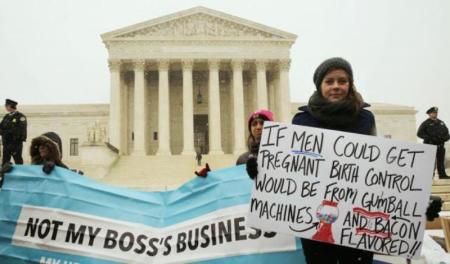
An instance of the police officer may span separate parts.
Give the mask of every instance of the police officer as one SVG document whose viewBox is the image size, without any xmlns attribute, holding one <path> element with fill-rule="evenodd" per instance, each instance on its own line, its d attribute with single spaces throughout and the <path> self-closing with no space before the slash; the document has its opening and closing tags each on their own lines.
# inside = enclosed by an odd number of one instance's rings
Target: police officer
<svg viewBox="0 0 450 264">
<path fill-rule="evenodd" d="M 425 144 L 432 144 L 437 146 L 436 160 L 436 164 L 440 180 L 441 179 L 450 179 L 445 170 L 445 152 L 444 143 L 450 139 L 449 131 L 444 122 L 437 118 L 438 112 L 438 107 L 432 107 L 425 112 L 429 115 L 429 118 L 422 123 L 418 129 L 417 136 L 423 139 Z"/>
<path fill-rule="evenodd" d="M 22 154 L 23 142 L 26 141 L 27 135 L 27 123 L 26 116 L 18 111 L 17 110 L 17 105 L 18 103 L 10 99 L 6 99 L 5 106 L 7 112 L 0 124 L 0 134 L 2 137 L 3 150 L 2 157 L 2 164 L 9 163 L 12 155 L 16 164 L 23 164 Z"/>
</svg>

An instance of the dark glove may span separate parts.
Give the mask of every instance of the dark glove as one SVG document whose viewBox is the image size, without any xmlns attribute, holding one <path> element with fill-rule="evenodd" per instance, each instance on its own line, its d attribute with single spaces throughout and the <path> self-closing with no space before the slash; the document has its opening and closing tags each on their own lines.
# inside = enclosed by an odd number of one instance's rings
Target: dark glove
<svg viewBox="0 0 450 264">
<path fill-rule="evenodd" d="M 50 174 L 53 170 L 55 166 L 55 163 L 50 161 L 45 161 L 43 165 L 43 169 L 42 169 L 45 174 Z"/>
<path fill-rule="evenodd" d="M 2 174 L 11 172 L 13 169 L 13 165 L 11 164 L 13 163 L 7 162 L 3 164 L 1 168 L 1 172 Z"/>
<path fill-rule="evenodd" d="M 195 174 L 200 177 L 205 177 L 205 178 L 207 177 L 207 173 L 210 171 L 211 171 L 209 166 L 208 163 L 206 163 L 204 169 L 203 167 L 200 171 L 196 172 L 198 171 L 195 171 Z"/>
<path fill-rule="evenodd" d="M 79 170 L 74 169 L 70 170 L 81 175 L 84 175 L 84 172 L 80 170 Z"/>
<path fill-rule="evenodd" d="M 9 162 L 7 162 L 3 164 L 0 170 L 0 188 L 2 187 L 4 180 L 4 174 L 11 172 L 13 169 L 13 165 Z"/>
<path fill-rule="evenodd" d="M 254 156 L 250 156 L 247 161 L 246 164 L 246 169 L 249 176 L 252 180 L 256 178 L 258 174 L 258 171 L 257 166 L 258 166 L 257 162 L 257 158 Z"/>
<path fill-rule="evenodd" d="M 426 213 L 426 216 L 428 221 L 432 221 L 435 219 L 433 218 L 439 217 L 439 213 L 441 210 L 443 202 L 440 196 L 432 196 L 431 195 L 430 200 Z"/>
</svg>

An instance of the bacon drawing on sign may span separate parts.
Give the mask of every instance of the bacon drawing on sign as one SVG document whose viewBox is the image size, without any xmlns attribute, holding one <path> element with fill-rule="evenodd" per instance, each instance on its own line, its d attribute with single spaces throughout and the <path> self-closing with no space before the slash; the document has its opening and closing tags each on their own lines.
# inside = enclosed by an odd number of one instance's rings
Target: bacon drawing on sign
<svg viewBox="0 0 450 264">
<path fill-rule="evenodd" d="M 389 222 L 390 215 L 386 213 L 378 211 L 374 212 L 371 212 L 359 207 L 355 207 L 354 209 L 353 207 L 353 213 L 356 213 L 364 217 L 369 221 L 371 222 L 365 226 L 356 228 L 356 233 L 357 235 L 361 235 L 365 234 L 369 236 L 372 236 L 382 238 L 387 238 L 391 236 L 392 235 L 388 232 L 384 232 L 384 228 L 380 229 L 382 230 L 377 230 L 377 226 L 386 226 L 381 223 L 385 222 Z M 368 227 L 373 227 L 371 228 L 366 228 Z"/>
</svg>

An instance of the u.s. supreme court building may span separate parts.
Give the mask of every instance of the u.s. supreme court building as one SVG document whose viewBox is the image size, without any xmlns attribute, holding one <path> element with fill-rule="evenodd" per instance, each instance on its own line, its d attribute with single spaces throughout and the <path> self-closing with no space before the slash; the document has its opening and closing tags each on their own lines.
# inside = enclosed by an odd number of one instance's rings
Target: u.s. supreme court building
<svg viewBox="0 0 450 264">
<path fill-rule="evenodd" d="M 288 121 L 290 117 L 289 80 L 290 48 L 296 39 L 295 35 L 204 8 L 196 8 L 103 34 L 102 38 L 109 52 L 109 63 L 111 75 L 111 97 L 109 127 L 109 141 L 124 154 L 149 155 L 193 154 L 196 149 L 203 149 L 204 153 L 216 154 L 231 153 L 239 154 L 245 151 L 245 117 L 250 111 L 263 108 L 272 110 L 279 121 Z"/>
<path fill-rule="evenodd" d="M 111 98 L 109 104 L 89 105 L 23 106 L 18 109 L 28 115 L 29 139 L 51 129 L 60 134 L 63 140 L 64 160 L 72 167 L 82 168 L 89 175 L 109 183 L 143 189 L 153 189 L 148 186 L 174 186 L 192 177 L 196 165 L 195 152 L 200 151 L 213 168 L 232 166 L 237 155 L 246 151 L 247 127 L 247 115 L 257 109 L 266 108 L 274 112 L 277 121 L 289 122 L 301 103 L 292 103 L 289 94 L 289 75 L 291 58 L 290 49 L 296 39 L 296 35 L 204 7 L 197 7 L 105 33 L 101 35 L 109 55 L 108 64 L 110 75 L 110 90 Z M 372 104 L 371 110 L 375 114 L 379 136 L 415 141 L 416 120 L 414 108 L 410 107 L 382 104 Z M 24 146 L 24 157 L 29 159 L 27 149 L 29 145 Z M 305 89 L 306 94 L 312 91 Z"/>
</svg>

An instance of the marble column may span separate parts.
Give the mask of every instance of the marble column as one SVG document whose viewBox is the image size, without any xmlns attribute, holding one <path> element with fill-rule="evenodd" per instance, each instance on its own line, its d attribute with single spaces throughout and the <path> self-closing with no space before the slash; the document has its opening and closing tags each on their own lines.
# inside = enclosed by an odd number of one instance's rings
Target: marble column
<svg viewBox="0 0 450 264">
<path fill-rule="evenodd" d="M 193 156 L 195 154 L 194 145 L 194 130 L 193 117 L 194 119 L 193 110 L 193 81 L 192 76 L 193 72 L 193 60 L 182 60 L 183 78 L 183 148 L 182 155 L 189 155 Z"/>
<path fill-rule="evenodd" d="M 219 78 L 219 70 L 220 60 L 208 60 L 209 72 L 209 120 L 208 124 L 209 128 L 209 154 L 214 155 L 223 154 L 221 143 L 221 122 L 220 113 L 221 115 L 220 106 L 220 101 Z"/>
<path fill-rule="evenodd" d="M 277 90 L 278 103 L 279 107 L 279 116 L 278 120 L 281 122 L 290 122 L 291 118 L 292 118 L 291 109 L 290 95 L 289 88 L 289 77 L 290 59 L 284 59 L 279 61 L 278 65 L 279 71 L 279 86 Z"/>
<path fill-rule="evenodd" d="M 268 109 L 267 85 L 266 76 L 266 61 L 262 60 L 257 60 L 256 62 L 257 76 L 257 91 L 256 95 L 257 99 L 257 109 Z"/>
<path fill-rule="evenodd" d="M 243 82 L 243 60 L 232 60 L 233 80 L 233 97 L 234 119 L 234 124 L 233 122 L 234 130 L 234 141 L 233 139 L 234 146 L 233 153 L 236 155 L 242 154 L 243 152 L 247 151 L 245 144 L 245 130 L 246 128 L 244 116 L 244 105 Z"/>
<path fill-rule="evenodd" d="M 146 111 L 145 74 L 144 75 L 145 67 L 145 60 L 138 60 L 134 62 L 134 144 L 133 155 L 137 155 L 142 156 L 146 155 L 146 148 L 147 144 L 146 135 Z"/>
<path fill-rule="evenodd" d="M 120 92 L 121 100 L 120 121 L 121 133 L 121 137 L 120 146 L 124 146 L 122 147 L 120 152 L 124 155 L 129 155 L 130 146 L 129 133 L 129 113 L 130 109 L 129 102 L 128 97 L 129 99 L 130 88 L 129 83 L 124 72 L 121 75 L 121 94 Z"/>
<path fill-rule="evenodd" d="M 169 60 L 158 60 L 159 76 L 159 80 L 158 103 L 158 138 L 159 144 L 158 148 L 157 155 L 171 155 L 170 144 L 170 113 L 169 90 L 169 73 L 168 75 L 169 67 Z"/>
<path fill-rule="evenodd" d="M 118 152 L 122 154 L 124 150 L 124 146 L 122 146 L 121 135 L 122 130 L 121 127 L 121 112 L 122 108 L 121 91 L 121 75 L 120 68 L 121 64 L 120 60 L 109 60 L 108 63 L 110 71 L 110 83 L 111 87 L 110 94 L 109 119 L 109 132 L 108 130 L 109 138 L 109 143 L 120 151 Z"/>
</svg>

